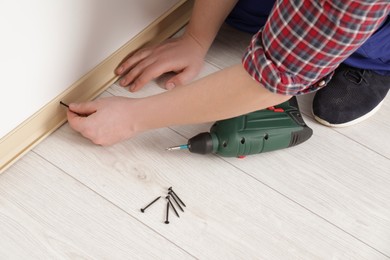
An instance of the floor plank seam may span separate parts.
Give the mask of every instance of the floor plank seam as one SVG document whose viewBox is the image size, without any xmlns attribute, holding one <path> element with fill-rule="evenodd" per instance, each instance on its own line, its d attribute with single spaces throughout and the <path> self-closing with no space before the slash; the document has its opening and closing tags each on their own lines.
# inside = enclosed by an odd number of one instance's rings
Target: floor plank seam
<svg viewBox="0 0 390 260">
<path fill-rule="evenodd" d="M 364 144 L 363 144 L 339 131 L 336 130 L 338 129 L 332 129 L 339 134 L 340 134 L 350 140 L 355 142 L 355 143 L 360 145 L 360 146 L 364 147 L 368 150 L 369 150 L 382 157 L 385 159 L 390 160 L 390 158 L 385 155 L 378 152 L 379 151 L 374 150 L 370 147 Z"/>
<path fill-rule="evenodd" d="M 60 167 L 45 158 L 38 153 L 33 150 L 31 151 L 43 160 L 50 164 L 61 172 L 65 174 L 69 177 L 77 182 L 81 185 L 89 190 L 98 196 L 124 213 L 133 219 L 141 224 L 145 227 L 169 242 L 175 246 L 182 251 L 195 259 L 199 259 L 198 258 L 165 236 L 143 222 L 113 202 L 82 182 L 73 176 L 69 174 Z"/>
<path fill-rule="evenodd" d="M 221 70 L 225 68 L 227 68 L 219 65 L 218 65 L 215 63 L 206 59 L 205 60 L 204 62 L 209 64 Z"/>
<path fill-rule="evenodd" d="M 340 227 L 325 218 L 317 213 L 291 198 L 274 188 L 268 184 L 260 180 L 243 170 L 226 160 L 222 157 L 217 155 L 214 156 L 216 156 L 230 165 L 240 171 L 244 174 L 262 184 L 280 195 L 290 201 L 304 209 L 309 212 L 313 215 L 321 219 L 334 227 L 339 230 L 350 236 L 360 242 L 372 249 L 381 254 L 389 259 L 390 259 L 390 256 L 386 254 L 359 238 Z"/>
</svg>

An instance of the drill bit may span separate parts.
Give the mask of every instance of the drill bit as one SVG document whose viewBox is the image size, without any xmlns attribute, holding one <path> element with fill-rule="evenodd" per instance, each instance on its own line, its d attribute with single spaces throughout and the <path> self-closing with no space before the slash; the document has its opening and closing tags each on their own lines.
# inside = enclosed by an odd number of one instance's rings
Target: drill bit
<svg viewBox="0 0 390 260">
<path fill-rule="evenodd" d="M 168 151 L 173 151 L 180 150 L 184 150 L 189 148 L 188 145 L 189 144 L 186 144 L 184 145 L 175 146 L 171 147 L 165 149 Z"/>
</svg>

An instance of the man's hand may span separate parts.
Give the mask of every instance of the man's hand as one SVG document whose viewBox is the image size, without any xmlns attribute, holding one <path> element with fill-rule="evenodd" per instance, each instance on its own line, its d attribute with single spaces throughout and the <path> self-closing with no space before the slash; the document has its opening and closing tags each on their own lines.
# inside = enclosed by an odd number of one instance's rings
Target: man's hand
<svg viewBox="0 0 390 260">
<path fill-rule="evenodd" d="M 136 91 L 142 88 L 145 84 L 163 74 L 169 72 L 174 72 L 178 73 L 167 81 L 165 87 L 169 90 L 177 86 L 185 84 L 191 81 L 199 72 L 203 64 L 203 61 L 207 51 L 207 49 L 203 48 L 195 38 L 189 34 L 185 34 L 178 38 L 169 39 L 158 46 L 142 49 L 137 52 L 125 61 L 117 68 L 116 73 L 122 77 L 119 83 L 122 87 L 130 85 L 129 88 L 130 91 Z"/>
<path fill-rule="evenodd" d="M 131 110 L 132 106 L 138 100 L 122 97 L 108 97 L 89 102 L 81 103 L 73 103 L 69 105 L 69 109 L 67 113 L 68 121 L 71 127 L 96 144 L 107 146 L 121 141 L 130 138 L 138 132 L 136 125 L 137 120 Z M 87 116 L 79 116 L 81 115 L 89 115 Z"/>
</svg>

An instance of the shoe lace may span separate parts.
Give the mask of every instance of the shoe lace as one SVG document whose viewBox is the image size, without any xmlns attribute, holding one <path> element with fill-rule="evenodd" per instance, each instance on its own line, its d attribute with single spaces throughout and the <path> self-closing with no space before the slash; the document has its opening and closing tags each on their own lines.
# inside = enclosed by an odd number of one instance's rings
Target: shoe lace
<svg viewBox="0 0 390 260">
<path fill-rule="evenodd" d="M 345 72 L 345 77 L 350 81 L 356 84 L 359 84 L 364 81 L 366 83 L 368 83 L 366 79 L 365 78 L 365 74 L 366 76 L 369 72 L 369 70 L 361 69 L 350 69 Z"/>
</svg>

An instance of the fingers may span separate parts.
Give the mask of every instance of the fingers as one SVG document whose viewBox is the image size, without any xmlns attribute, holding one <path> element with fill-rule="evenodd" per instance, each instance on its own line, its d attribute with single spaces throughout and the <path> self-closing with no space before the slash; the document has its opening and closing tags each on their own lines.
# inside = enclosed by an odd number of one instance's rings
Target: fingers
<svg viewBox="0 0 390 260">
<path fill-rule="evenodd" d="M 82 117 L 75 113 L 69 110 L 68 109 L 67 114 L 68 122 L 72 128 L 78 132 L 83 132 L 85 128 L 85 122 L 86 118 L 84 117 Z"/>
<path fill-rule="evenodd" d="M 181 72 L 174 76 L 166 82 L 165 86 L 167 90 L 170 90 L 177 86 L 184 85 L 190 82 L 199 72 L 199 70 L 192 68 L 186 68 Z"/>
<path fill-rule="evenodd" d="M 95 103 L 95 102 L 91 101 L 93 102 L 77 103 L 73 103 L 69 104 L 69 110 L 67 111 L 67 115 L 68 121 L 71 127 L 77 131 L 83 133 L 84 137 L 89 137 L 84 134 L 87 131 L 85 131 L 87 124 L 88 120 L 87 116 L 92 114 L 96 112 L 97 110 Z"/>
<path fill-rule="evenodd" d="M 143 87 L 146 84 L 152 80 L 167 72 L 169 72 L 173 70 L 170 66 L 170 64 L 165 63 L 162 64 L 158 62 L 155 62 L 147 67 L 141 72 L 139 74 L 134 82 L 130 88 L 130 91 L 137 91 Z"/>
<path fill-rule="evenodd" d="M 135 79 L 138 79 L 143 72 L 155 62 L 155 60 L 150 58 L 150 59 L 143 60 L 143 61 L 139 63 L 126 74 L 119 82 L 122 87 L 126 86 L 132 83 L 134 83 Z M 148 79 L 150 80 L 154 79 L 152 78 Z"/>
<path fill-rule="evenodd" d="M 142 88 L 145 84 L 163 74 L 174 70 L 173 66 L 177 67 L 178 59 L 174 57 L 178 54 L 174 47 L 172 47 L 171 41 L 168 40 L 162 44 L 153 47 L 142 49 L 137 52 L 119 66 L 115 72 L 123 78 L 119 81 L 119 85 L 123 87 L 131 85 L 129 91 L 136 91 Z"/>
<path fill-rule="evenodd" d="M 165 73 L 174 71 L 179 73 L 177 75 L 168 80 L 165 86 L 168 90 L 173 88 L 177 86 L 183 85 L 191 81 L 199 72 L 203 64 L 203 62 L 188 65 L 186 62 L 178 61 L 173 62 L 173 61 L 164 57 L 154 58 L 155 59 L 150 58 L 142 62 L 132 69 L 122 80 L 126 84 L 120 85 L 125 86 L 131 83 L 129 90 L 134 92 L 140 89 L 149 82 Z"/>
<path fill-rule="evenodd" d="M 113 144 L 130 137 L 135 133 L 132 127 L 134 117 L 129 116 L 128 107 L 132 104 L 131 99 L 122 97 L 106 97 L 108 98 L 103 98 L 90 102 L 75 104 L 76 103 L 70 104 L 70 108 L 67 113 L 68 121 L 71 128 L 96 144 L 105 146 Z M 80 116 L 76 113 L 81 113 L 88 114 L 88 116 Z"/>
<path fill-rule="evenodd" d="M 72 111 L 68 110 L 67 114 L 68 120 L 69 125 L 76 131 L 86 138 L 91 140 L 94 143 L 100 145 L 105 145 L 104 140 L 99 139 L 99 131 L 97 131 L 98 127 L 96 124 L 95 120 L 92 115 L 89 117 L 80 116 Z"/>
<path fill-rule="evenodd" d="M 129 91 L 136 91 L 142 88 L 145 84 L 167 72 L 178 72 L 178 75 L 169 80 L 166 85 L 166 89 L 172 89 L 173 87 L 187 83 L 199 73 L 203 60 L 204 54 L 196 48 L 200 47 L 184 37 L 169 40 L 159 45 L 141 50 L 137 52 L 126 60 L 117 68 L 116 73 L 122 77 L 118 84 L 124 87 L 129 86 Z"/>
<path fill-rule="evenodd" d="M 152 50 L 150 48 L 146 48 L 139 51 L 134 54 L 121 64 L 116 70 L 117 75 L 123 75 L 126 73 L 137 64 L 141 61 L 145 59 L 147 57 L 152 53 Z"/>
<path fill-rule="evenodd" d="M 126 76 L 126 80 L 132 80 L 133 82 L 129 90 L 133 92 L 140 90 L 142 87 L 152 80 L 156 78 L 165 73 L 173 71 L 181 70 L 183 68 L 179 67 L 177 68 L 171 67 L 172 65 L 167 63 L 163 64 L 157 62 L 148 65 L 144 69 L 142 65 L 140 69 L 137 68 L 132 71 Z M 166 82 L 165 86 L 167 90 L 170 90 L 177 86 L 183 85 L 191 81 L 199 72 L 200 68 L 186 67 L 186 68 L 170 79 Z"/>
<path fill-rule="evenodd" d="M 95 113 L 97 110 L 97 106 L 95 101 L 90 101 L 92 102 L 77 103 L 73 103 L 69 104 L 69 110 L 70 110 L 75 113 L 81 115 L 89 115 Z"/>
</svg>

